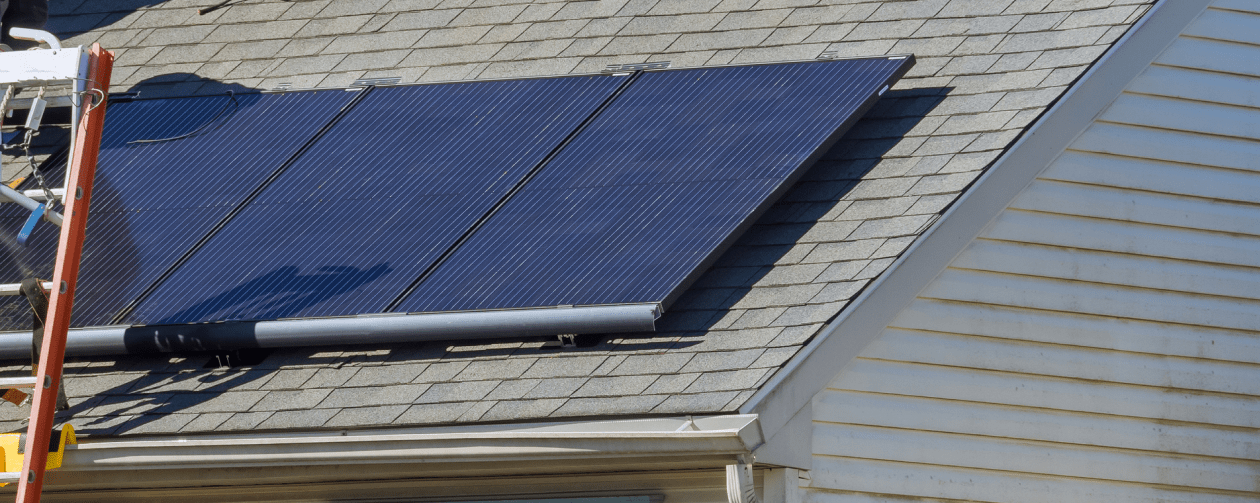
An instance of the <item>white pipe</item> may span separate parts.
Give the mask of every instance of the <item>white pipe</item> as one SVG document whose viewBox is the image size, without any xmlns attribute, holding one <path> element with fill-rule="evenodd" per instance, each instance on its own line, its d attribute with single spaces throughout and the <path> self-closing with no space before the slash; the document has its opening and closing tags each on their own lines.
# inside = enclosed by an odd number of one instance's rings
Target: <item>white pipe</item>
<svg viewBox="0 0 1260 503">
<path fill-rule="evenodd" d="M 9 31 L 10 36 L 17 39 L 33 41 L 39 42 L 47 45 L 53 50 L 59 50 L 63 48 L 58 38 L 48 31 L 27 28 L 13 27 Z"/>
</svg>

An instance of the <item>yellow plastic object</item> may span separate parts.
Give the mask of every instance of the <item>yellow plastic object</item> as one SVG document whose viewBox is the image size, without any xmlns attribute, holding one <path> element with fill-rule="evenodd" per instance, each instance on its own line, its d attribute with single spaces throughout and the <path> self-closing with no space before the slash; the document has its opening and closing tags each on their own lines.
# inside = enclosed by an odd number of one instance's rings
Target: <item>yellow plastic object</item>
<svg viewBox="0 0 1260 503">
<path fill-rule="evenodd" d="M 6 434 L 0 435 L 0 450 L 4 451 L 0 458 L 3 462 L 3 466 L 0 466 L 0 472 L 13 472 L 20 471 L 23 460 L 20 444 L 22 439 L 22 435 L 17 433 Z"/>
<path fill-rule="evenodd" d="M 65 449 L 67 445 L 74 445 L 78 443 L 72 425 L 66 423 L 60 431 L 58 445 L 55 451 L 50 449 L 47 460 L 46 469 L 53 469 L 58 468 L 62 465 Z M 54 436 L 59 432 L 54 430 Z"/>
<path fill-rule="evenodd" d="M 17 433 L 0 434 L 0 472 L 16 472 L 21 471 L 23 462 L 22 444 L 25 439 L 23 434 Z M 54 430 L 54 438 L 58 443 L 54 451 L 51 444 L 47 460 L 46 469 L 53 469 L 58 468 L 62 465 L 66 445 L 77 445 L 77 439 L 72 425 L 66 424 L 59 430 Z M 8 485 L 0 482 L 0 487 Z"/>
</svg>

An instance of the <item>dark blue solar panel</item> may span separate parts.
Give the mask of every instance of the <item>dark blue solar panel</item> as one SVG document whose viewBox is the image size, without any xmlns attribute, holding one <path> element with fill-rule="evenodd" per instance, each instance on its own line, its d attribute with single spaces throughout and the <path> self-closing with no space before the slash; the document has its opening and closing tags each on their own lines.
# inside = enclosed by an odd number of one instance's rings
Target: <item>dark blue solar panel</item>
<svg viewBox="0 0 1260 503">
<path fill-rule="evenodd" d="M 647 72 L 631 84 L 606 110 L 424 282 L 396 310 L 412 312 L 651 302 L 665 302 L 707 261 L 728 244 L 735 231 L 772 201 L 814 157 L 872 104 L 883 87 L 897 79 L 909 66 L 909 60 L 873 59 Z"/>
<path fill-rule="evenodd" d="M 75 326 L 106 325 L 126 304 L 138 296 L 302 146 L 354 96 L 344 90 L 276 95 L 255 94 L 110 103 L 101 147 L 74 314 Z M 27 248 L 6 245 L 7 256 L 0 270 L 0 282 L 17 282 L 29 272 L 49 279 L 59 229 L 41 222 Z M 0 241 L 8 245 L 25 215 L 17 205 L 3 205 L 0 221 Z M 19 313 L 1 320 L 5 329 L 26 329 L 30 322 L 20 299 L 6 299 L 19 305 L 14 309 L 0 308 L 0 312 Z M 51 185 L 62 186 L 62 169 L 50 174 Z M 167 141 L 144 142 L 183 136 L 189 137 Z"/>
<path fill-rule="evenodd" d="M 164 324 L 219 320 L 250 320 L 380 312 L 622 85 L 627 77 L 597 76 L 412 86 L 374 89 L 327 134 L 135 310 L 131 323 Z"/>
</svg>

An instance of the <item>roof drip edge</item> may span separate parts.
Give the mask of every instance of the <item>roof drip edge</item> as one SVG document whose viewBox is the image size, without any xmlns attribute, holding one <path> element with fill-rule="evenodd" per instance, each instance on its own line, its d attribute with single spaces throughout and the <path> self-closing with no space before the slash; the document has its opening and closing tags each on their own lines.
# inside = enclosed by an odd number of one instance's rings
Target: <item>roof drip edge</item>
<svg viewBox="0 0 1260 503">
<path fill-rule="evenodd" d="M 89 471 L 146 468 L 157 469 L 364 463 L 494 461 L 512 461 L 526 459 L 580 459 L 683 455 L 744 455 L 762 441 L 756 432 L 757 415 L 707 416 L 512 424 L 476 427 L 458 426 L 351 431 L 335 430 L 320 432 L 271 432 L 129 439 L 96 438 L 67 449 L 66 470 Z"/>
</svg>

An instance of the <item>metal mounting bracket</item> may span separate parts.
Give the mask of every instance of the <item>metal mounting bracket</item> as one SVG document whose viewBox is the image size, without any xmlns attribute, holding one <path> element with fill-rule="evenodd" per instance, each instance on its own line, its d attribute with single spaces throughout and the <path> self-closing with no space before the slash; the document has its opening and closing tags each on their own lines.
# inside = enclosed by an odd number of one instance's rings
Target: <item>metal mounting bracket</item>
<svg viewBox="0 0 1260 503">
<path fill-rule="evenodd" d="M 667 69 L 671 67 L 671 61 L 663 61 L 661 62 L 640 63 L 618 64 L 611 64 L 606 66 L 602 73 L 623 73 L 644 70 Z"/>
</svg>

